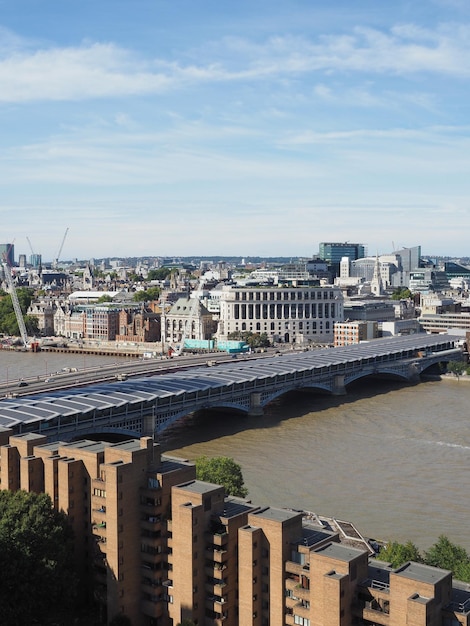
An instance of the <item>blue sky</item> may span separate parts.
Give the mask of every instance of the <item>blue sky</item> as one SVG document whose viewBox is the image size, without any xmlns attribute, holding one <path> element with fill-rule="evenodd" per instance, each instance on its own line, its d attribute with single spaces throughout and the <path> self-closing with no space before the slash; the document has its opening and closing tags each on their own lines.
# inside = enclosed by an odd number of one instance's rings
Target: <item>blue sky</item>
<svg viewBox="0 0 470 626">
<path fill-rule="evenodd" d="M 64 232 L 69 228 L 62 259 L 111 256 L 174 255 L 310 256 L 317 252 L 319 241 L 354 241 L 366 244 L 371 255 L 420 244 L 425 255 L 470 256 L 470 2 L 466 0 L 277 0 L 79 0 L 0 0 L 0 242 L 15 241 L 15 253 L 31 253 L 26 237 L 46 261 L 56 257 Z"/>
</svg>

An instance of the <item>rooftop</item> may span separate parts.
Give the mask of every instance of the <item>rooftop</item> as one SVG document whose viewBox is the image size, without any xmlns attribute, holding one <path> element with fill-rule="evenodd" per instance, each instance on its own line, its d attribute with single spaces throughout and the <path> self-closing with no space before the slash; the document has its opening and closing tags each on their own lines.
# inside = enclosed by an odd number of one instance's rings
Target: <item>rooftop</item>
<svg viewBox="0 0 470 626">
<path fill-rule="evenodd" d="M 206 482 L 198 480 L 194 480 L 187 483 L 182 484 L 178 485 L 178 488 L 195 493 L 199 494 L 203 494 L 210 493 L 221 488 L 221 486 L 216 484 Z"/>
<path fill-rule="evenodd" d="M 316 554 L 320 554 L 328 556 L 330 558 L 343 561 L 345 562 L 349 562 L 364 554 L 366 550 L 361 550 L 347 546 L 337 543 L 332 542 L 324 546 L 318 548 L 313 552 Z"/>
<path fill-rule="evenodd" d="M 235 517 L 235 516 L 253 511 L 256 507 L 249 503 L 240 499 L 236 498 L 231 498 L 229 497 L 225 499 L 223 512 L 220 515 L 220 517 L 227 518 Z"/>
<path fill-rule="evenodd" d="M 433 584 L 438 582 L 451 574 L 450 571 L 412 562 L 408 562 L 396 570 L 395 570 L 394 575 L 396 575 L 408 578 L 429 584 Z"/>
<path fill-rule="evenodd" d="M 277 521 L 283 523 L 290 520 L 301 517 L 301 513 L 300 513 L 285 509 L 280 509 L 269 507 L 253 512 L 253 514 L 257 516 L 268 520 Z"/>
</svg>

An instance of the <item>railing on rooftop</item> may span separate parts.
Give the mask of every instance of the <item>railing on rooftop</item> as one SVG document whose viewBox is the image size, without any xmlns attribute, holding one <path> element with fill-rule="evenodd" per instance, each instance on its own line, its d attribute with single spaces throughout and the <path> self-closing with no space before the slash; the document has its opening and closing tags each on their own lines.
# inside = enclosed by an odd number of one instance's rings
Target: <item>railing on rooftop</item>
<svg viewBox="0 0 470 626">
<path fill-rule="evenodd" d="M 376 589 L 382 591 L 386 591 L 386 592 L 390 591 L 390 584 L 385 582 L 373 579 L 367 579 L 361 583 L 361 586 L 367 587 L 372 589 Z"/>
</svg>

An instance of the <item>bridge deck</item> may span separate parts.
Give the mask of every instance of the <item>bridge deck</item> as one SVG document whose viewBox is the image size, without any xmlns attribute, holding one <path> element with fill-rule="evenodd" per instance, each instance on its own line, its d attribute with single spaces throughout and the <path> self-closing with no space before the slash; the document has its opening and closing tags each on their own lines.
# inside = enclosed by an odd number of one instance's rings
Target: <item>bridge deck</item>
<svg viewBox="0 0 470 626">
<path fill-rule="evenodd" d="M 362 344 L 337 348 L 321 349 L 298 353 L 291 353 L 250 361 L 239 360 L 209 368 L 205 366 L 166 374 L 154 375 L 105 384 L 93 384 L 84 388 L 56 391 L 0 401 L 0 427 L 15 429 L 22 424 L 31 428 L 37 423 L 45 422 L 82 416 L 94 412 L 121 411 L 153 403 L 156 407 L 161 403 L 167 406 L 178 399 L 185 398 L 190 402 L 193 394 L 237 388 L 252 384 L 256 381 L 279 379 L 303 372 L 318 374 L 339 371 L 346 367 L 362 367 L 368 363 L 416 358 L 419 352 L 433 353 L 453 349 L 461 337 L 453 335 L 436 335 L 419 334 L 410 336 L 381 339 Z"/>
</svg>

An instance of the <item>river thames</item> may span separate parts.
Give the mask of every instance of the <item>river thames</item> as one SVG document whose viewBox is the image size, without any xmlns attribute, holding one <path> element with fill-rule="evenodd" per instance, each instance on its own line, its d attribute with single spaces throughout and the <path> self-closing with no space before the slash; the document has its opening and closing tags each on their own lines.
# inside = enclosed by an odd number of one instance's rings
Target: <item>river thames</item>
<svg viewBox="0 0 470 626">
<path fill-rule="evenodd" d="M 364 535 L 383 540 L 412 541 L 425 550 L 443 533 L 470 552 L 469 516 L 470 511 L 470 380 L 425 382 L 412 386 L 380 381 L 365 381 L 341 397 L 299 393 L 287 396 L 267 408 L 264 416 L 253 418 L 221 411 L 186 418 L 184 425 L 174 429 L 161 441 L 164 452 L 193 460 L 200 455 L 233 457 L 241 466 L 250 497 L 255 504 L 302 509 L 353 522 Z M 0 381 L 14 378 L 40 376 L 65 367 L 89 368 L 112 363 L 117 357 L 0 352 Z"/>
</svg>

